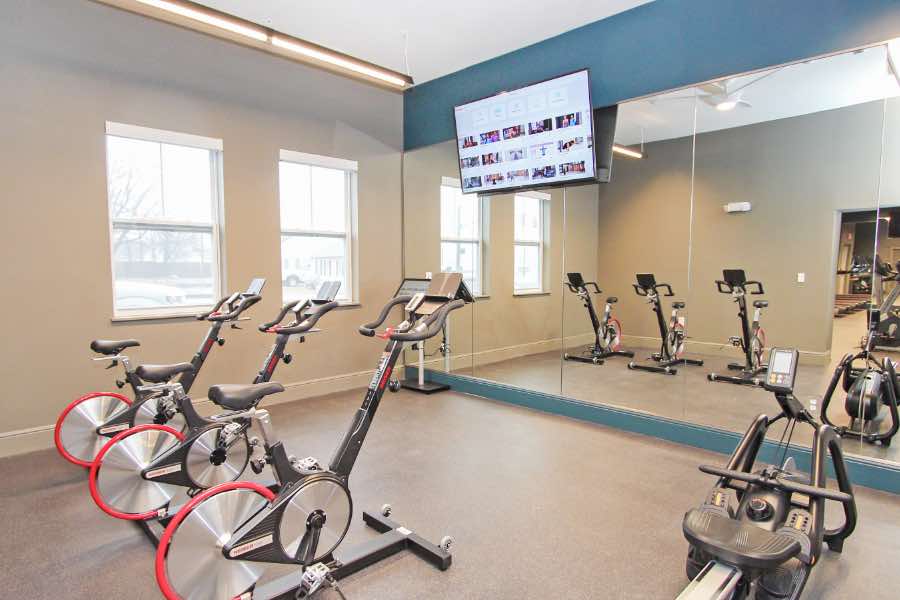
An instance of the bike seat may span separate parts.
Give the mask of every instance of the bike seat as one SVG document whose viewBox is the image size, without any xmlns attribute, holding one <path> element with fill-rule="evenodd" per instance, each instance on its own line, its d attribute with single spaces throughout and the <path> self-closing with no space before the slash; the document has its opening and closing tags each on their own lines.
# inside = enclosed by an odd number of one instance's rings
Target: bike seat
<svg viewBox="0 0 900 600">
<path fill-rule="evenodd" d="M 139 341 L 134 339 L 128 339 L 126 340 L 93 340 L 90 345 L 91 350 L 97 353 L 105 355 L 116 355 L 126 348 L 140 346 Z"/>
<path fill-rule="evenodd" d="M 611 296 L 606 299 L 606 303 L 613 304 L 618 302 L 618 298 L 613 296 Z"/>
<path fill-rule="evenodd" d="M 182 373 L 191 372 L 195 369 L 190 363 L 177 363 L 166 365 L 142 365 L 138 367 L 135 372 L 140 379 L 146 382 L 155 383 L 163 383 L 167 382 L 177 375 Z"/>
<path fill-rule="evenodd" d="M 685 307 L 685 302 L 673 302 L 672 305 L 673 309 L 677 310 L 684 309 Z"/>
<path fill-rule="evenodd" d="M 769 305 L 768 301 L 762 300 L 757 300 L 753 302 L 753 306 L 756 308 L 765 308 Z"/>
<path fill-rule="evenodd" d="M 284 391 L 283 385 L 275 382 L 256 384 L 228 384 L 212 386 L 209 390 L 208 397 L 216 404 L 227 409 L 241 411 L 255 406 L 263 397 Z"/>
<path fill-rule="evenodd" d="M 683 532 L 690 544 L 724 562 L 740 567 L 765 570 L 771 570 L 800 553 L 801 545 L 797 540 L 787 535 L 771 532 L 751 524 L 726 517 L 716 513 L 699 509 L 693 509 L 684 515 Z"/>
</svg>

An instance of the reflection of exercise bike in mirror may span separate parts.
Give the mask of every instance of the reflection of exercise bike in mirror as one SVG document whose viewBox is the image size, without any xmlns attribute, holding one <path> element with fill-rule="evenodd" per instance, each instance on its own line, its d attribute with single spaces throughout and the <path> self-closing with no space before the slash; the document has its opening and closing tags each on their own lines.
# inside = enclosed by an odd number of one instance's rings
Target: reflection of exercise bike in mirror
<svg viewBox="0 0 900 600">
<path fill-rule="evenodd" d="M 91 496 L 101 510 L 116 518 L 139 521 L 170 518 L 179 508 L 172 501 L 180 490 L 192 495 L 201 490 L 240 478 L 249 462 L 256 473 L 262 472 L 264 463 L 250 459 L 257 442 L 249 438 L 248 433 L 262 395 L 228 394 L 231 388 L 247 386 L 217 386 L 209 395 L 210 400 L 225 411 L 207 418 L 198 413 L 192 400 L 178 383 L 163 385 L 163 394 L 156 404 L 169 420 L 130 429 L 115 436 L 100 451 L 91 467 L 89 480 Z M 252 384 L 268 383 L 280 361 L 290 364 L 292 356 L 286 353 L 287 344 L 293 338 L 303 343 L 305 336 L 320 330 L 314 328 L 321 317 L 339 305 L 334 299 L 340 282 L 325 282 L 321 287 L 318 299 L 295 301 L 283 307 L 276 319 L 259 327 L 260 331 L 275 334 L 274 344 Z M 186 426 L 183 432 L 170 427 L 176 418 Z M 293 313 L 293 321 L 285 325 L 280 324 L 288 313 Z M 255 390 L 269 389 L 261 386 Z"/>
<path fill-rule="evenodd" d="M 568 353 L 564 353 L 564 359 L 595 364 L 603 364 L 605 358 L 613 356 L 621 356 L 634 357 L 633 352 L 622 349 L 622 330 L 621 323 L 612 316 L 612 305 L 619 301 L 614 295 L 607 298 L 602 319 L 598 317 L 592 300 L 590 288 L 593 287 L 593 294 L 598 295 L 602 293 L 596 282 L 585 282 L 581 273 L 568 273 L 566 286 L 581 299 L 588 312 L 593 328 L 595 339 L 593 345 L 580 354 L 572 355 Z"/>
<path fill-rule="evenodd" d="M 874 310 L 869 314 L 870 320 L 868 334 L 860 352 L 847 354 L 838 365 L 823 397 L 821 411 L 823 420 L 832 427 L 843 437 L 857 438 L 872 444 L 879 443 L 883 446 L 888 446 L 900 428 L 900 415 L 898 411 L 898 399 L 900 388 L 893 361 L 886 356 L 880 363 L 872 354 L 880 325 L 880 311 Z M 846 426 L 838 426 L 829 418 L 828 410 L 839 381 L 847 395 L 844 401 L 844 409 L 851 422 Z M 862 367 L 853 366 L 858 361 L 862 361 Z M 890 424 L 886 429 L 881 428 L 886 421 Z"/>
<path fill-rule="evenodd" d="M 765 332 L 760 325 L 761 309 L 768 307 L 768 301 L 756 299 L 753 303 L 754 312 L 752 323 L 748 317 L 746 294 L 759 295 L 765 293 L 760 281 L 747 280 L 743 269 L 724 269 L 723 280 L 716 280 L 718 291 L 724 294 L 730 294 L 738 306 L 738 318 L 740 319 L 742 336 L 728 338 L 733 346 L 741 348 L 745 361 L 743 365 L 736 363 L 727 364 L 729 369 L 741 372 L 740 376 L 731 376 L 708 373 L 708 381 L 719 381 L 736 384 L 749 385 L 760 385 L 761 381 L 757 376 L 768 367 L 763 362 L 766 340 Z"/>
<path fill-rule="evenodd" d="M 91 349 L 104 356 L 93 360 L 110 360 L 109 369 L 121 364 L 125 371 L 125 381 L 116 381 L 119 389 L 128 384 L 134 391 L 134 401 L 118 393 L 98 392 L 85 395 L 68 405 L 59 416 L 55 431 L 55 443 L 60 454 L 69 461 L 80 466 L 89 467 L 100 450 L 111 438 L 123 431 L 140 424 L 160 423 L 161 416 L 157 402 L 161 395 L 162 386 L 177 381 L 185 392 L 189 391 L 213 347 L 224 345 L 225 340 L 221 335 L 222 327 L 228 322 L 233 329 L 238 329 L 237 322 L 246 318 L 241 315 L 261 299 L 260 294 L 266 279 L 253 279 L 245 292 L 234 293 L 219 300 L 211 310 L 195 318 L 210 323 L 209 328 L 200 347 L 189 362 L 161 365 L 142 365 L 132 368 L 128 357 L 121 354 L 126 348 L 140 346 L 138 340 L 96 340 L 91 343 Z M 171 425 L 177 428 L 183 428 L 183 422 L 178 419 Z"/>
<path fill-rule="evenodd" d="M 895 306 L 900 295 L 900 261 L 895 268 L 883 262 L 876 256 L 876 272 L 880 281 L 880 287 L 882 300 L 879 306 L 879 312 L 880 318 L 875 336 L 873 349 L 878 348 L 893 350 L 900 348 L 900 307 Z M 888 294 L 884 295 L 884 287 L 887 282 L 894 282 L 894 286 Z"/>
<path fill-rule="evenodd" d="M 156 557 L 156 577 L 165 596 L 170 599 L 252 598 L 259 600 L 290 597 L 305 598 L 345 577 L 404 549 L 410 549 L 442 570 L 450 567 L 449 538 L 436 545 L 386 518 L 391 510 L 385 505 L 380 516 L 364 513 L 364 520 L 383 535 L 359 546 L 337 551 L 350 525 L 353 509 L 348 483 L 349 477 L 386 389 L 397 390 L 388 382 L 406 343 L 423 341 L 439 334 L 450 312 L 466 304 L 458 297 L 462 279 L 459 273 L 442 273 L 434 278 L 425 293 L 395 297 L 388 302 L 375 322 L 360 327 L 361 334 L 388 340 L 361 406 L 327 467 L 312 458 L 293 462 L 271 430 L 266 411 L 257 411 L 254 418 L 261 427 L 266 457 L 276 476 L 278 493 L 250 482 L 227 483 L 202 492 L 190 501 L 169 524 L 159 544 Z M 300 570 L 262 585 L 257 585 L 268 564 L 297 565 Z M 397 305 L 405 307 L 405 318 L 398 326 L 375 332 Z M 253 394 L 256 385 L 220 392 L 226 396 Z"/>
<path fill-rule="evenodd" d="M 703 465 L 699 470 L 718 478 L 700 508 L 690 510 L 683 519 L 683 533 L 690 544 L 686 572 L 692 580 L 677 600 L 741 600 L 752 597 L 757 600 L 798 599 L 825 544 L 834 552 L 842 551 L 844 540 L 855 530 L 857 511 L 852 486 L 848 476 L 839 438 L 831 427 L 817 423 L 793 395 L 799 353 L 794 349 L 775 348 L 770 352 L 768 370 L 764 377 L 763 387 L 774 394 L 782 411 L 772 420 L 764 414 L 758 416 L 740 441 L 725 468 Z M 793 458 L 785 459 L 794 428 L 797 423 L 809 425 L 814 431 L 810 472 L 804 474 L 795 469 Z M 772 466 L 756 467 L 755 463 L 770 426 L 784 418 L 785 431 L 780 442 L 782 467 Z M 844 513 L 843 523 L 833 529 L 825 528 L 825 500 L 840 502 Z M 827 487 L 827 462 L 829 455 L 837 482 L 837 490 Z"/>
<path fill-rule="evenodd" d="M 665 297 L 673 297 L 674 293 L 670 285 L 666 283 L 657 283 L 653 274 L 647 273 L 637 273 L 637 284 L 632 284 L 637 295 L 647 298 L 657 318 L 661 341 L 660 351 L 651 355 L 651 359 L 657 362 L 657 365 L 641 364 L 631 361 L 627 368 L 675 375 L 677 371 L 676 366 L 680 365 L 703 366 L 703 360 L 688 359 L 683 357 L 686 335 L 685 336 L 684 318 L 679 315 L 679 310 L 686 308 L 684 302 L 676 301 L 672 303 L 672 311 L 668 324 L 663 314 L 660 296 L 660 288 L 665 288 Z"/>
</svg>

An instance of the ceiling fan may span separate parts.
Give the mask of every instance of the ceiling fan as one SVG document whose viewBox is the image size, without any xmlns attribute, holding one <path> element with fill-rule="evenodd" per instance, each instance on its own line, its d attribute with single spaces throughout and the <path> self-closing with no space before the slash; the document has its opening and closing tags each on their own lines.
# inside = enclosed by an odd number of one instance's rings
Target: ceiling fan
<svg viewBox="0 0 900 600">
<path fill-rule="evenodd" d="M 675 96 L 667 96 L 660 98 L 651 98 L 648 102 L 653 103 L 697 98 L 706 104 L 722 112 L 731 111 L 738 107 L 752 108 L 752 104 L 743 99 L 744 90 L 763 79 L 772 75 L 781 69 L 775 69 L 749 81 L 744 81 L 746 77 L 727 79 L 716 82 L 701 84 L 692 89 L 690 94 Z"/>
</svg>

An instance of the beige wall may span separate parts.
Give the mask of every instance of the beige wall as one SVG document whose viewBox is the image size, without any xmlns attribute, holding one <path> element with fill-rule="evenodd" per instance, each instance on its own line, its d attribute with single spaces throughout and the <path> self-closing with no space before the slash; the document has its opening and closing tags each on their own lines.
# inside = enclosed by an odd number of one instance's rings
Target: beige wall
<svg viewBox="0 0 900 600">
<path fill-rule="evenodd" d="M 549 287 L 545 295 L 513 296 L 513 195 L 495 195 L 488 198 L 490 228 L 487 235 L 487 297 L 479 299 L 474 308 L 469 307 L 455 314 L 451 333 L 458 366 L 472 366 L 472 351 L 478 364 L 559 348 L 562 328 L 563 276 L 563 249 L 579 268 L 592 278 L 596 267 L 596 229 L 597 215 L 596 186 L 571 187 L 567 192 L 568 212 L 567 217 L 568 237 L 563 237 L 563 190 L 551 189 L 549 251 L 545 265 Z M 440 267 L 440 188 L 442 177 L 459 178 L 455 142 L 451 141 L 405 153 L 404 159 L 405 262 L 407 276 L 421 276 L 428 271 L 437 271 Z M 566 317 L 566 336 L 579 335 L 592 329 L 583 314 L 572 311 Z"/>
<path fill-rule="evenodd" d="M 721 278 L 722 268 L 745 268 L 749 278 L 763 280 L 770 305 L 763 318 L 770 344 L 790 344 L 808 353 L 822 356 L 830 350 L 838 210 L 874 209 L 879 171 L 882 117 L 882 104 L 878 102 L 826 112 L 698 135 L 696 145 L 690 286 L 687 272 L 689 235 L 691 138 L 648 144 L 646 159 L 638 161 L 616 160 L 611 184 L 600 187 L 600 277 L 628 300 L 619 306 L 626 334 L 641 335 L 655 334 L 654 322 L 628 288 L 636 271 L 655 270 L 658 278 L 674 284 L 677 298 L 687 300 L 688 330 L 695 351 L 717 351 L 729 336 L 740 334 L 734 303 L 715 291 L 714 280 Z M 727 202 L 751 201 L 751 213 L 726 214 L 721 207 Z M 797 272 L 806 273 L 806 283 L 797 283 Z"/>
<path fill-rule="evenodd" d="M 241 288 L 255 275 L 268 278 L 263 301 L 251 312 L 252 321 L 241 331 L 225 330 L 226 346 L 214 350 L 194 389 L 201 394 L 213 383 L 251 381 L 273 340 L 255 330 L 255 325 L 274 316 L 281 304 L 277 160 L 281 148 L 353 159 L 359 161 L 359 278 L 361 307 L 334 313 L 320 323 L 325 331 L 292 348 L 296 361 L 279 367 L 276 380 L 297 385 L 281 396 L 287 399 L 364 384 L 381 349 L 356 333 L 356 326 L 372 317 L 397 286 L 401 266 L 400 145 L 402 98 L 397 95 L 84 0 L 64 2 L 14 0 L 5 2 L 0 27 L 0 76 L 5 83 L 1 99 L 0 174 L 3 214 L 0 231 L 3 260 L 5 340 L 0 356 L 0 376 L 5 381 L 6 412 L 0 435 L 0 453 L 51 444 L 48 427 L 67 403 L 84 392 L 111 387 L 113 373 L 90 361 L 90 339 L 138 337 L 143 345 L 131 354 L 140 362 L 172 362 L 190 359 L 206 328 L 192 319 L 113 324 L 105 166 L 104 127 L 109 120 L 224 139 L 224 246 L 226 287 Z"/>
</svg>

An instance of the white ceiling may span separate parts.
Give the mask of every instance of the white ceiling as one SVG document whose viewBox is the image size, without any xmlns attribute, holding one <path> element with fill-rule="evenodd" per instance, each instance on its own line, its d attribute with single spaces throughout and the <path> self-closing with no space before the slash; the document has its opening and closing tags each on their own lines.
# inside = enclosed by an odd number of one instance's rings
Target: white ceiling
<svg viewBox="0 0 900 600">
<path fill-rule="evenodd" d="M 304 0 L 195 0 L 193 1 L 400 72 L 407 72 L 404 55 L 404 36 L 408 34 L 408 55 L 409 71 L 416 83 L 422 83 L 651 1 L 647 0 L 574 0 L 558 5 L 541 0 L 493 0 L 489 2 L 475 2 L 408 0 L 330 0 L 315 2 Z"/>
<path fill-rule="evenodd" d="M 702 101 L 697 101 L 697 132 L 702 133 L 834 109 L 900 95 L 900 86 L 888 70 L 886 48 L 882 46 L 863 51 L 838 55 L 728 80 L 728 89 L 735 90 L 745 84 L 756 81 L 744 89 L 741 97 L 753 106 L 739 106 L 730 111 L 720 111 Z M 694 95 L 708 93 L 701 88 L 690 88 L 620 105 L 615 141 L 627 145 L 640 144 L 642 137 L 646 142 L 690 136 L 693 128 Z"/>
</svg>

